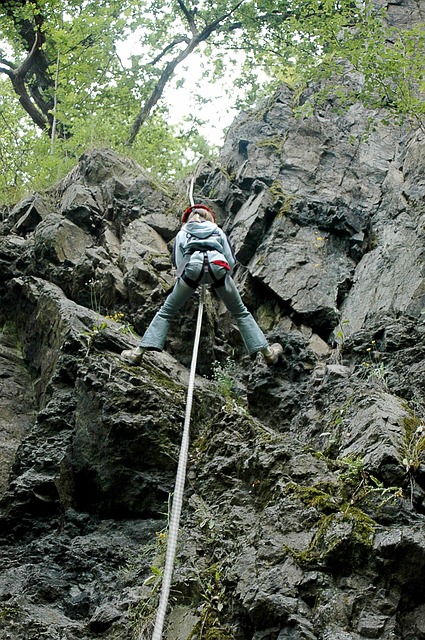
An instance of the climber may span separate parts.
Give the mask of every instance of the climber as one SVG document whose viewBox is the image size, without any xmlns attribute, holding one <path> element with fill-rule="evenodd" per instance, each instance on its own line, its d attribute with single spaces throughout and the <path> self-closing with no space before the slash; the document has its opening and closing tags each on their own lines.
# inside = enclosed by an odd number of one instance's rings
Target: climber
<svg viewBox="0 0 425 640">
<path fill-rule="evenodd" d="M 128 363 L 134 365 L 140 364 L 145 350 L 162 350 L 167 336 L 170 321 L 189 299 L 199 284 L 211 284 L 236 321 L 248 353 L 261 352 L 267 365 L 275 364 L 283 350 L 279 342 L 269 345 L 262 331 L 244 304 L 231 276 L 236 260 L 226 234 L 217 226 L 214 215 L 210 208 L 204 205 L 195 204 L 189 207 L 182 216 L 182 226 L 175 240 L 172 259 L 176 272 L 177 281 L 172 291 L 153 319 L 136 348 L 121 352 L 121 358 Z"/>
</svg>

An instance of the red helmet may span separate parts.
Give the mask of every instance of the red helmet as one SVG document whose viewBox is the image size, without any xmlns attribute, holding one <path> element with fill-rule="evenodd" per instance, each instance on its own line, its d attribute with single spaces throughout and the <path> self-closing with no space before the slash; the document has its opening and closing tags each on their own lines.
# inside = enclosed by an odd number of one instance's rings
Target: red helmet
<svg viewBox="0 0 425 640">
<path fill-rule="evenodd" d="M 188 207 L 183 214 L 181 222 L 182 222 L 182 224 L 186 223 L 189 216 L 192 211 L 196 209 L 203 209 L 209 212 L 212 216 L 215 223 L 216 219 L 215 216 L 213 212 L 208 206 L 200 204 L 196 204 Z"/>
</svg>

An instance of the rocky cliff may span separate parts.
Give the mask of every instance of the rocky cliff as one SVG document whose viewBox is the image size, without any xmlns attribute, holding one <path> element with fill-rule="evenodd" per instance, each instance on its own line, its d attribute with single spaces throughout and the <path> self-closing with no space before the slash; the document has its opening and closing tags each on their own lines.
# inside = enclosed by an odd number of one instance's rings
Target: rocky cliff
<svg viewBox="0 0 425 640">
<path fill-rule="evenodd" d="M 229 131 L 217 165 L 203 162 L 196 172 L 195 198 L 211 206 L 234 244 L 239 262 L 235 277 L 244 299 L 271 341 L 281 341 L 285 356 L 272 368 L 246 356 L 238 331 L 212 291 L 207 296 L 192 421 L 190 456 L 178 552 L 165 637 L 169 640 L 357 640 L 368 638 L 411 640 L 425 639 L 425 466 L 424 325 L 425 297 L 424 247 L 425 139 L 421 131 L 384 123 L 366 135 L 367 112 L 357 104 L 341 115 L 330 100 L 310 118 L 295 119 L 292 108 L 309 93 L 297 96 L 285 86 L 257 111 L 240 114 Z M 132 162 L 104 149 L 87 153 L 65 179 L 45 193 L 33 194 L 4 213 L 0 228 L 0 529 L 2 564 L 0 570 L 0 639 L 74 640 L 148 638 L 156 608 L 167 535 L 167 519 L 181 435 L 197 305 L 196 295 L 173 324 L 164 353 L 148 353 L 140 367 L 132 368 L 119 361 L 120 350 L 134 344 L 173 285 L 169 252 L 188 198 L 185 184 L 168 193 Z"/>
</svg>

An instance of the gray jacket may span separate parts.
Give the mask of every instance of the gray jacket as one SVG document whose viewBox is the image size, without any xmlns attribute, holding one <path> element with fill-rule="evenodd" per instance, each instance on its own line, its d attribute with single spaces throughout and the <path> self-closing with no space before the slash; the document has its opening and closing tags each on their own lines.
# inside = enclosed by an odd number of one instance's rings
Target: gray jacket
<svg viewBox="0 0 425 640">
<path fill-rule="evenodd" d="M 211 261 L 224 257 L 232 271 L 236 263 L 236 259 L 230 243 L 225 233 L 215 223 L 207 221 L 199 222 L 191 221 L 182 226 L 176 237 L 173 249 L 173 254 L 172 258 L 173 264 L 177 269 L 186 256 L 198 251 L 211 251 L 210 257 Z"/>
</svg>

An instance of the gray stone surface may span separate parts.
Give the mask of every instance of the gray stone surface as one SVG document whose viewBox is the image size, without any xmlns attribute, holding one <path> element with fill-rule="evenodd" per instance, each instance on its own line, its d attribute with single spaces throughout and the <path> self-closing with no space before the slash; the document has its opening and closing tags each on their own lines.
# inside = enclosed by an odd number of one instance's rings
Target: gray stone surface
<svg viewBox="0 0 425 640">
<path fill-rule="evenodd" d="M 283 356 L 272 368 L 246 355 L 234 322 L 211 291 L 207 296 L 195 390 L 187 482 L 165 640 L 362 640 L 420 640 L 425 637 L 423 576 L 425 567 L 424 324 L 423 133 L 383 124 L 365 138 L 366 110 L 355 104 L 345 113 L 335 113 L 330 102 L 307 119 L 294 118 L 294 93 L 283 85 L 273 98 L 253 112 L 240 114 L 227 134 L 219 166 L 203 162 L 196 177 L 195 198 L 211 205 L 235 245 L 239 262 L 234 275 L 244 299 L 270 340 L 282 342 Z M 173 193 L 153 183 L 143 169 L 110 151 L 85 153 L 76 167 L 46 194 L 36 194 L 18 203 L 0 225 L 0 548 L 0 639 L 48 638 L 55 640 L 132 640 L 151 636 L 167 537 L 166 529 L 180 443 L 197 307 L 196 296 L 173 322 L 164 352 L 147 354 L 138 368 L 127 367 L 118 356 L 123 348 L 134 346 L 174 282 L 169 265 L 171 242 L 179 227 L 183 185 Z M 388 3 L 389 19 L 421 15 L 418 2 Z M 216 359 L 225 375 L 213 380 Z"/>
</svg>

